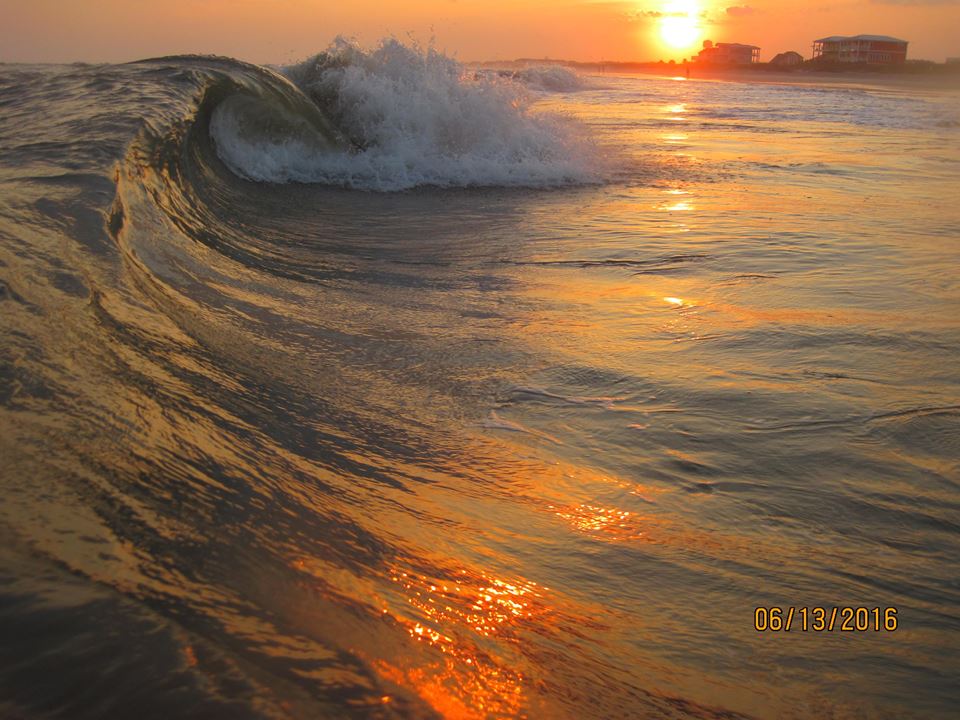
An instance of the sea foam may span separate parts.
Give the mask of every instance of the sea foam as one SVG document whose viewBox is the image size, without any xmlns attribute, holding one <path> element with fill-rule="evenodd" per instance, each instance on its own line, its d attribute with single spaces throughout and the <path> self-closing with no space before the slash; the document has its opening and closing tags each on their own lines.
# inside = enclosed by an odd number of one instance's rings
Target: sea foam
<svg viewBox="0 0 960 720">
<path fill-rule="evenodd" d="M 546 65 L 526 68 L 518 73 L 518 78 L 529 87 L 536 90 L 551 92 L 559 92 L 564 93 L 584 90 L 590 87 L 589 83 L 581 75 L 569 68 L 556 65 Z"/>
<path fill-rule="evenodd" d="M 368 52 L 349 40 L 337 39 L 328 50 L 304 62 L 281 69 L 284 75 L 314 102 L 348 140 L 349 147 L 333 148 L 321 138 L 312 138 L 301 125 L 292 133 L 288 121 L 273 128 L 259 121 L 251 131 L 247 104 L 224 102 L 214 112 L 210 129 L 220 157 L 235 173 L 254 181 L 322 183 L 375 191 L 397 191 L 424 185 L 446 187 L 494 186 L 552 187 L 600 181 L 596 153 L 583 127 L 567 117 L 533 110 L 533 96 L 520 81 L 468 73 L 457 61 L 433 49 L 389 39 Z M 571 76 L 567 71 L 562 78 L 569 84 Z"/>
</svg>

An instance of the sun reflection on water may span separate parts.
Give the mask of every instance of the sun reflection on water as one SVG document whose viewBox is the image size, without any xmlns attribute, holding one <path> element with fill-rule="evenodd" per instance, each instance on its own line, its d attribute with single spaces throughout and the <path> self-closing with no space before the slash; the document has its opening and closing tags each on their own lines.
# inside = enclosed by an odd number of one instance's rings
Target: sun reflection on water
<svg viewBox="0 0 960 720">
<path fill-rule="evenodd" d="M 549 506 L 556 516 L 565 520 L 578 532 L 589 534 L 604 539 L 622 541 L 641 538 L 643 534 L 638 527 L 639 516 L 635 513 L 615 508 L 607 508 L 589 504 L 583 504 L 561 507 Z"/>
<path fill-rule="evenodd" d="M 542 597 L 537 583 L 526 581 L 509 582 L 484 574 L 471 579 L 466 570 L 461 570 L 459 577 L 452 581 L 433 580 L 404 572 L 393 575 L 390 579 L 404 589 L 407 602 L 438 627 L 449 625 L 469 628 L 484 637 L 504 631 L 513 620 L 532 616 L 535 607 L 534 600 Z M 453 640 L 416 622 L 411 632 L 419 638 L 428 638 L 435 644 Z"/>
<path fill-rule="evenodd" d="M 391 681 L 410 688 L 445 717 L 473 719 L 495 716 L 526 717 L 528 680 L 522 670 L 516 669 L 516 657 L 510 662 L 502 655 L 510 655 L 519 642 L 515 634 L 519 625 L 549 612 L 542 593 L 547 589 L 532 581 L 500 579 L 487 573 L 472 573 L 464 569 L 445 579 L 397 569 L 389 578 L 399 589 L 410 613 L 398 612 L 393 619 L 400 624 L 412 640 L 439 654 L 419 666 L 405 669 L 382 660 L 373 663 L 380 674 Z"/>
<path fill-rule="evenodd" d="M 664 107 L 664 112 L 670 115 L 670 120 L 679 121 L 684 121 L 687 119 L 684 115 L 687 111 L 687 107 L 686 103 L 676 103 Z"/>
</svg>

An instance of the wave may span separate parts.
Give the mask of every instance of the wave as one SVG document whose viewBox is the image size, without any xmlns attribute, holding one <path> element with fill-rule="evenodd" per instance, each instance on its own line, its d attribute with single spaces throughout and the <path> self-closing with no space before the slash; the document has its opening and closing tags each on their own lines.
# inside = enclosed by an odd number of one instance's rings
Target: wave
<svg viewBox="0 0 960 720">
<path fill-rule="evenodd" d="M 457 61 L 437 51 L 388 39 L 369 52 L 350 41 L 338 39 L 324 53 L 280 70 L 315 106 L 347 142 L 330 143 L 330 133 L 317 133 L 311 125 L 281 114 L 271 120 L 268 107 L 245 98 L 224 101 L 214 110 L 209 128 L 219 157 L 236 174 L 245 179 L 273 183 L 320 183 L 373 191 L 398 191 L 420 186 L 457 187 L 499 186 L 543 188 L 595 182 L 601 180 L 596 151 L 583 129 L 569 118 L 532 110 L 532 98 L 519 83 L 467 73 Z M 571 79 L 556 68 L 538 75 L 544 83 L 548 77 Z"/>
<path fill-rule="evenodd" d="M 524 88 L 541 93 L 571 93 L 597 87 L 572 69 L 557 65 L 531 66 L 521 70 L 497 69 L 477 69 L 473 78 L 514 82 Z"/>
<path fill-rule="evenodd" d="M 549 92 L 575 92 L 587 89 L 591 86 L 586 79 L 570 68 L 554 65 L 527 68 L 517 73 L 518 79 L 533 89 Z"/>
<path fill-rule="evenodd" d="M 262 238 L 251 237 L 235 210 L 264 201 L 273 185 L 289 183 L 382 192 L 405 191 L 421 186 L 448 188 L 493 187 L 551 188 L 603 181 L 602 162 L 584 128 L 568 118 L 532 110 L 534 99 L 515 79 L 471 77 L 456 60 L 434 50 L 385 39 L 371 52 L 342 39 L 306 62 L 283 68 L 268 68 L 217 56 L 175 56 L 146 60 L 124 66 L 132 87 L 152 87 L 158 80 L 166 90 L 161 103 L 150 99 L 150 120 L 142 124 L 143 105 L 130 104 L 131 125 L 140 125 L 135 138 L 117 158 L 117 193 L 110 219 L 111 233 L 132 266 L 174 252 L 194 255 L 203 246 L 246 266 L 297 280 L 325 272 L 320 267 L 307 269 Z M 147 286 L 160 289 L 176 264 L 149 262 L 141 269 Z M 155 300 L 167 304 L 173 299 L 164 288 Z M 332 239 L 337 233 L 326 227 L 322 237 Z"/>
</svg>

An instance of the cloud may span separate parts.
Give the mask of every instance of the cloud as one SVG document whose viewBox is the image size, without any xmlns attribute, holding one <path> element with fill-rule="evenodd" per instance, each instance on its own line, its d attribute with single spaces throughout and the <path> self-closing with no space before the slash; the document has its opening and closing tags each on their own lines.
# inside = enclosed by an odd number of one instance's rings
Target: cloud
<svg viewBox="0 0 960 720">
<path fill-rule="evenodd" d="M 725 9 L 727 14 L 734 17 L 740 17 L 755 14 L 758 10 L 750 6 L 730 6 Z"/>
<path fill-rule="evenodd" d="M 663 18 L 682 17 L 684 18 L 693 16 L 689 13 L 685 12 L 669 12 L 653 10 L 635 10 L 629 13 L 630 19 L 645 18 L 656 19 Z M 700 13 L 700 17 L 707 17 L 707 12 L 705 11 Z"/>
<path fill-rule="evenodd" d="M 633 14 L 637 17 L 659 18 L 666 17 L 687 17 L 691 14 L 684 12 L 667 12 L 648 10 L 639 10 L 634 13 Z"/>
</svg>

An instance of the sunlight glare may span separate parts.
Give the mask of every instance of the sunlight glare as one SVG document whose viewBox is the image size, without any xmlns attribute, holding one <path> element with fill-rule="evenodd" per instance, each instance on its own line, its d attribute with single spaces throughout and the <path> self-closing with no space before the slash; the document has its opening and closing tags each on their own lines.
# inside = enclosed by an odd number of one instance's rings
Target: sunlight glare
<svg viewBox="0 0 960 720">
<path fill-rule="evenodd" d="M 701 37 L 702 31 L 700 24 L 700 3 L 695 0 L 671 0 L 665 4 L 663 15 L 660 19 L 660 35 L 665 44 L 673 49 L 681 50 L 693 47 Z"/>
</svg>

